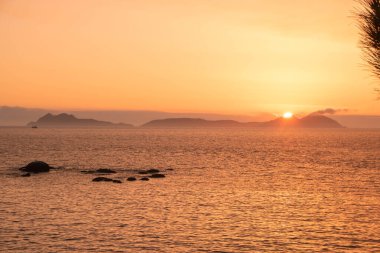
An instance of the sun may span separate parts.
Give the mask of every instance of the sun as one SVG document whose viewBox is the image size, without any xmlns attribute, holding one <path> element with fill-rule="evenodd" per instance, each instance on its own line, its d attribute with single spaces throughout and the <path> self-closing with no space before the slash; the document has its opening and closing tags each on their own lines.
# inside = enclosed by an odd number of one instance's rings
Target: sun
<svg viewBox="0 0 380 253">
<path fill-rule="evenodd" d="M 293 113 L 291 112 L 286 112 L 283 114 L 283 118 L 288 119 L 292 118 L 293 117 Z"/>
</svg>

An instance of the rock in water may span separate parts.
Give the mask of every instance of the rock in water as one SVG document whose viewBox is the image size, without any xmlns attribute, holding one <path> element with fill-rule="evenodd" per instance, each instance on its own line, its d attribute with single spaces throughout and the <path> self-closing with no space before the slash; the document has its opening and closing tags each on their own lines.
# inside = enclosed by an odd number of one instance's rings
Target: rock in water
<svg viewBox="0 0 380 253">
<path fill-rule="evenodd" d="M 50 167 L 47 163 L 40 161 L 34 161 L 23 167 L 19 169 L 26 172 L 35 173 L 49 172 L 52 167 Z"/>
<path fill-rule="evenodd" d="M 113 180 L 113 183 L 122 183 L 122 181 L 118 180 Z"/>
<path fill-rule="evenodd" d="M 128 176 L 127 181 L 136 181 L 136 178 L 134 177 L 129 177 Z"/>
<path fill-rule="evenodd" d="M 161 172 L 157 169 L 150 169 L 148 170 L 143 170 L 138 172 L 138 174 L 155 174 Z"/>
<path fill-rule="evenodd" d="M 160 170 L 156 169 L 150 169 L 146 171 L 147 173 L 151 174 L 155 174 L 160 172 Z"/>
<path fill-rule="evenodd" d="M 148 177 L 144 177 L 139 180 L 145 181 L 149 181 L 149 178 Z"/>
<path fill-rule="evenodd" d="M 153 174 L 149 177 L 154 178 L 165 178 L 165 175 L 163 174 Z"/>
<path fill-rule="evenodd" d="M 95 173 L 110 174 L 115 173 L 117 172 L 110 169 L 99 169 L 95 171 Z"/>
<path fill-rule="evenodd" d="M 109 178 L 103 177 L 97 177 L 92 180 L 94 182 L 113 182 L 114 180 Z"/>
<path fill-rule="evenodd" d="M 81 171 L 81 173 L 88 174 L 110 174 L 117 173 L 116 171 L 109 169 L 98 169 L 96 170 L 87 170 Z"/>
</svg>

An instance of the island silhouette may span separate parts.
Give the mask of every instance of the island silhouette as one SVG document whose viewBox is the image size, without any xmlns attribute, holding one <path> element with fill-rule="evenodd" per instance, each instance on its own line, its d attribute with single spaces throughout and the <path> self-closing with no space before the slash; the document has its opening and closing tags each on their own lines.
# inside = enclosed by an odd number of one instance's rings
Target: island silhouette
<svg viewBox="0 0 380 253">
<path fill-rule="evenodd" d="M 117 124 L 105 121 L 101 121 L 93 119 L 80 119 L 71 114 L 63 113 L 56 115 L 49 113 L 36 120 L 38 121 L 28 123 L 27 126 L 30 127 L 57 127 L 61 128 L 90 127 L 116 128 L 130 128 L 135 127 L 131 124 L 119 123 Z"/>
<path fill-rule="evenodd" d="M 142 128 L 242 128 L 247 127 L 270 128 L 288 127 L 301 128 L 343 128 L 343 126 L 336 121 L 328 117 L 314 113 L 302 118 L 293 117 L 289 119 L 280 117 L 270 121 L 262 122 L 241 122 L 233 120 L 209 120 L 198 118 L 172 118 L 152 120 L 140 126 Z M 131 124 L 120 123 L 116 124 L 111 122 L 104 121 L 100 121 L 93 119 L 80 119 L 71 114 L 63 113 L 56 115 L 49 113 L 36 120 L 38 121 L 28 123 L 27 127 L 50 127 L 67 128 L 83 127 L 122 128 L 131 128 L 136 127 Z"/>
</svg>

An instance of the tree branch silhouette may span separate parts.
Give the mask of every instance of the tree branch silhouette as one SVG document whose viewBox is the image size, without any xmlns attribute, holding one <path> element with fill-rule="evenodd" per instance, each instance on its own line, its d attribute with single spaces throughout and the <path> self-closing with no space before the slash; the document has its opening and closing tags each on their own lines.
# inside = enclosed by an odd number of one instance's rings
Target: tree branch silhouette
<svg viewBox="0 0 380 253">
<path fill-rule="evenodd" d="M 368 64 L 369 70 L 373 73 L 376 78 L 380 79 L 380 0 L 355 0 L 360 4 L 360 8 L 356 11 L 356 16 L 359 23 L 360 33 L 360 46 L 363 52 L 363 59 Z M 378 95 L 379 100 L 380 98 L 380 88 L 375 89 Z"/>
</svg>

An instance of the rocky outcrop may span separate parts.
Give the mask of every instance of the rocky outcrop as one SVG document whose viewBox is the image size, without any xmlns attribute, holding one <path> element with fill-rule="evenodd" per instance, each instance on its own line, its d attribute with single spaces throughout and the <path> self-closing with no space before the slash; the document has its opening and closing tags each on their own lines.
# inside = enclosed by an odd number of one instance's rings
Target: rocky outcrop
<svg viewBox="0 0 380 253">
<path fill-rule="evenodd" d="M 165 175 L 163 174 L 153 174 L 149 177 L 154 178 L 165 178 Z"/>
<path fill-rule="evenodd" d="M 96 182 L 108 182 L 119 183 L 123 183 L 119 180 L 113 179 L 105 177 L 97 177 L 95 178 L 91 181 Z"/>
<path fill-rule="evenodd" d="M 100 168 L 102 169 L 93 170 L 89 170 L 81 171 L 81 173 L 88 174 L 113 174 L 118 172 L 115 171 L 110 169 Z"/>
<path fill-rule="evenodd" d="M 34 161 L 28 164 L 24 167 L 20 168 L 19 170 L 30 173 L 40 173 L 49 172 L 51 168 L 52 169 L 54 168 L 52 167 L 46 163 L 42 161 Z"/>
<path fill-rule="evenodd" d="M 24 172 L 26 172 L 20 175 L 22 177 L 30 177 L 34 173 L 39 173 L 48 172 L 52 169 L 63 169 L 63 167 L 59 167 L 55 168 L 46 163 L 42 161 L 34 161 L 19 169 Z M 80 173 L 87 174 L 99 174 L 99 176 L 92 179 L 93 182 L 105 182 L 122 183 L 122 180 L 114 179 L 102 176 L 103 175 L 118 173 L 112 169 L 104 168 L 93 170 L 85 170 Z M 161 170 L 152 168 L 152 169 L 137 171 L 138 174 L 143 174 L 146 176 L 131 176 L 125 179 L 128 181 L 138 181 L 136 180 L 144 181 L 148 181 L 152 178 L 165 178 L 166 176 L 159 171 Z M 173 169 L 167 169 L 168 171 Z"/>
<path fill-rule="evenodd" d="M 148 170 L 147 171 L 148 174 L 153 174 L 158 173 L 161 171 L 157 169 L 150 169 Z"/>
<path fill-rule="evenodd" d="M 156 169 L 151 169 L 147 170 L 143 170 L 138 172 L 138 174 L 155 174 L 160 172 L 160 170 Z"/>
<path fill-rule="evenodd" d="M 109 182 L 113 181 L 113 179 L 104 177 L 97 177 L 92 180 L 94 182 Z"/>
</svg>

